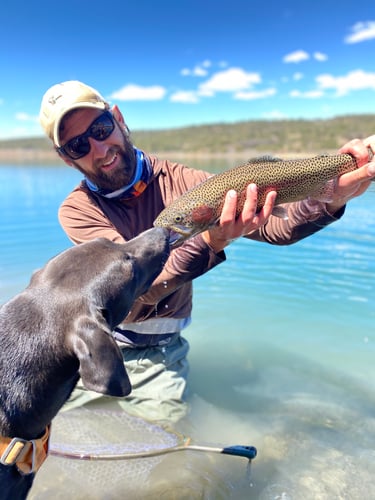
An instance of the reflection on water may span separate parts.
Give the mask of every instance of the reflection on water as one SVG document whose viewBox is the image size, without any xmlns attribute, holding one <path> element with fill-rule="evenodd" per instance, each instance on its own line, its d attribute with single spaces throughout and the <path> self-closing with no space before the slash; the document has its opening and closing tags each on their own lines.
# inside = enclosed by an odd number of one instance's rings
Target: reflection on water
<svg viewBox="0 0 375 500">
<path fill-rule="evenodd" d="M 348 498 L 356 500 L 375 497 L 373 478 L 375 472 L 374 367 L 375 342 L 374 329 L 374 289 L 375 267 L 373 256 L 375 233 L 374 191 L 370 191 L 348 206 L 343 219 L 316 235 L 290 247 L 280 248 L 247 241 L 237 241 L 227 250 L 227 262 L 195 281 L 193 322 L 185 333 L 190 343 L 190 412 L 184 421 L 177 423 L 177 430 L 191 437 L 195 443 L 222 446 L 239 444 L 256 446 L 258 454 L 252 465 L 250 479 L 247 474 L 247 460 L 238 457 L 190 452 L 172 454 L 154 462 L 142 461 L 137 465 L 148 476 L 140 478 L 131 462 L 83 463 L 50 457 L 38 474 L 30 498 L 83 498 L 246 499 L 317 499 Z M 57 223 L 57 206 L 78 180 L 78 174 L 65 167 L 1 167 L 0 182 L 7 187 L 0 201 L 2 241 L 0 252 L 0 294 L 2 302 L 26 286 L 33 270 L 70 244 Z M 78 429 L 83 433 L 90 432 L 91 424 L 83 418 Z M 99 425 L 106 429 L 105 419 Z"/>
</svg>

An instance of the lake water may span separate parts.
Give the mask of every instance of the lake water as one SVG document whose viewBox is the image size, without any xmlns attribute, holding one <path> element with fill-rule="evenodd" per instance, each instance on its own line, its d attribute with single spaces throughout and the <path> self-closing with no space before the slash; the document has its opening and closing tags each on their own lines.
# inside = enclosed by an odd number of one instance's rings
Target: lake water
<svg viewBox="0 0 375 500">
<path fill-rule="evenodd" d="M 39 472 L 30 498 L 94 498 L 237 499 L 352 499 L 375 498 L 375 411 L 375 336 L 374 331 L 375 303 L 375 210 L 375 192 L 372 187 L 366 194 L 350 203 L 343 218 L 317 234 L 290 247 L 277 247 L 241 240 L 235 242 L 227 249 L 227 261 L 195 282 L 193 322 L 186 332 L 190 345 L 190 414 L 180 430 L 190 435 L 193 442 L 221 446 L 239 444 L 256 446 L 258 455 L 252 464 L 250 477 L 246 459 L 207 453 L 188 452 L 169 454 L 154 463 L 147 459 L 137 461 L 136 467 L 128 461 L 102 463 L 94 470 L 88 462 L 72 468 L 71 461 L 50 457 Z M 76 171 L 62 166 L 9 166 L 0 166 L 1 199 L 0 302 L 5 301 L 26 286 L 33 271 L 70 244 L 57 221 L 57 207 L 81 177 Z M 127 485 L 120 486 L 113 478 L 130 474 Z M 202 161 L 190 165 L 205 169 L 207 165 Z"/>
</svg>

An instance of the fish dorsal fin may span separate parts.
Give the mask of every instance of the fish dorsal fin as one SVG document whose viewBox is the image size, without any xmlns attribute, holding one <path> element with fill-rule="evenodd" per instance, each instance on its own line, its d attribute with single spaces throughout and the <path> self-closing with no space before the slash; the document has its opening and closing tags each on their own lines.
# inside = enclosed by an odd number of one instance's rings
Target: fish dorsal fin
<svg viewBox="0 0 375 500">
<path fill-rule="evenodd" d="M 281 158 L 280 158 L 270 155 L 263 155 L 263 156 L 252 158 L 248 160 L 248 163 L 255 163 L 274 162 L 278 162 L 285 161 Z"/>
</svg>

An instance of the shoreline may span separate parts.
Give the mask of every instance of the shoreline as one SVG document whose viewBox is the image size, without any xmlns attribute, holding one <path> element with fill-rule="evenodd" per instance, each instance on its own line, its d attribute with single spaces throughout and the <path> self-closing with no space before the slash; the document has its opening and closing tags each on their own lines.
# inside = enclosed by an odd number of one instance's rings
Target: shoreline
<svg viewBox="0 0 375 500">
<path fill-rule="evenodd" d="M 172 161 L 180 161 L 184 159 L 191 159 L 236 160 L 240 160 L 245 161 L 249 159 L 269 155 L 286 159 L 312 157 L 321 154 L 337 154 L 337 151 L 292 152 L 288 151 L 277 152 L 273 151 L 261 151 L 253 150 L 233 151 L 219 152 L 215 153 L 209 152 L 181 152 L 177 150 L 173 151 L 162 151 L 149 153 L 164 159 L 169 159 Z M 36 163 L 47 164 L 64 164 L 57 154 L 54 150 L 42 150 L 22 148 L 10 149 L 0 149 L 0 165 L 9 164 L 32 164 Z"/>
</svg>

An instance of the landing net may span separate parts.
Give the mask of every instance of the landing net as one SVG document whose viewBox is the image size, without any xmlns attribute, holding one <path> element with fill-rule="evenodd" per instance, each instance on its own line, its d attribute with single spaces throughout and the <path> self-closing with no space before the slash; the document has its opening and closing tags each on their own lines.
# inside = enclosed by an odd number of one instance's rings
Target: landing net
<svg viewBox="0 0 375 500">
<path fill-rule="evenodd" d="M 190 498 L 201 498 L 202 481 L 211 483 L 212 474 L 204 472 L 212 462 L 209 453 L 200 453 L 194 456 L 173 452 L 185 450 L 221 453 L 245 457 L 251 460 L 256 454 L 255 448 L 238 446 L 226 448 L 216 448 L 189 444 L 190 440 L 177 432 L 168 428 L 128 414 L 124 411 L 83 407 L 60 413 L 53 421 L 52 426 L 49 457 L 38 472 L 29 500 L 56 500 L 70 498 L 86 500 L 128 498 L 132 500 L 163 498 L 173 499 Z M 197 473 L 203 470 L 203 479 L 198 480 Z M 220 485 L 219 490 L 225 490 L 225 485 Z M 187 489 L 186 498 L 182 492 Z M 222 479 L 215 478 L 218 484 Z"/>
<path fill-rule="evenodd" d="M 117 460 L 121 458 L 142 458 L 143 455 L 151 456 L 156 452 L 165 450 L 185 444 L 185 438 L 176 432 L 145 420 L 128 414 L 124 411 L 118 411 L 80 408 L 60 414 L 53 424 L 50 451 L 51 455 L 65 456 L 67 458 Z"/>
</svg>

